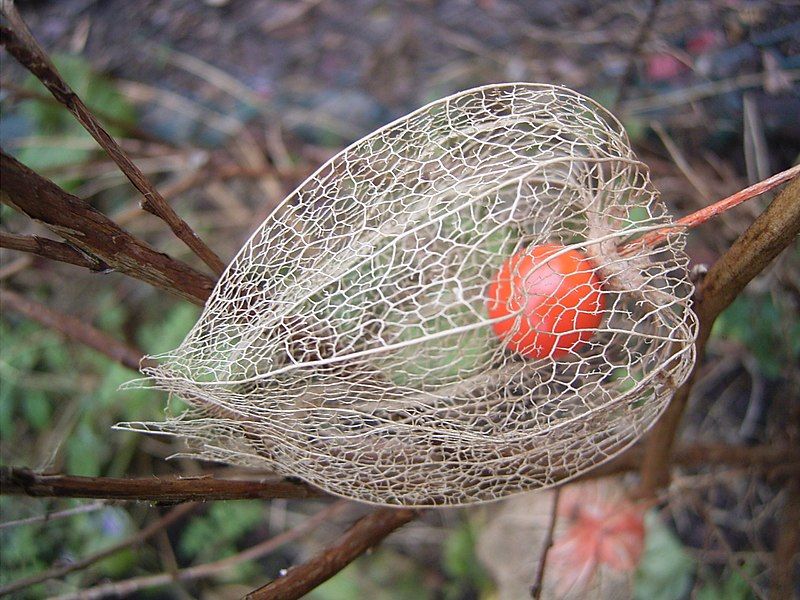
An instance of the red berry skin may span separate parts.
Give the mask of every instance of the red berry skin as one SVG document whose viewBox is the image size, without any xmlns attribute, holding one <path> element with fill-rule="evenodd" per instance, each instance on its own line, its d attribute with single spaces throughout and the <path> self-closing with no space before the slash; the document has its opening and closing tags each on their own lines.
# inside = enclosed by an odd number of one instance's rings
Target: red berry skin
<svg viewBox="0 0 800 600">
<path fill-rule="evenodd" d="M 560 358 L 576 351 L 592 337 L 602 321 L 605 300 L 595 264 L 582 251 L 571 249 L 545 263 L 546 258 L 566 249 L 562 245 L 546 244 L 523 249 L 512 256 L 503 264 L 488 288 L 486 301 L 489 319 L 503 319 L 491 324 L 495 333 L 509 349 L 531 359 Z"/>
</svg>

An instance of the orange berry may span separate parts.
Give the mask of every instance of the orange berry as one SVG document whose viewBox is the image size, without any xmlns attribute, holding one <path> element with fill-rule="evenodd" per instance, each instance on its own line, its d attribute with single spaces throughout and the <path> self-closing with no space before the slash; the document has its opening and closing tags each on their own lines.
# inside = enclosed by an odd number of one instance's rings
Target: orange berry
<svg viewBox="0 0 800 600">
<path fill-rule="evenodd" d="M 487 295 L 487 308 L 490 319 L 505 318 L 492 324 L 495 333 L 511 350 L 533 359 L 548 357 L 559 358 L 577 350 L 591 338 L 601 322 L 605 302 L 595 265 L 584 252 L 571 249 L 552 259 L 546 260 L 566 247 L 555 244 L 546 244 L 524 249 L 511 256 L 501 267 L 489 287 Z"/>
</svg>

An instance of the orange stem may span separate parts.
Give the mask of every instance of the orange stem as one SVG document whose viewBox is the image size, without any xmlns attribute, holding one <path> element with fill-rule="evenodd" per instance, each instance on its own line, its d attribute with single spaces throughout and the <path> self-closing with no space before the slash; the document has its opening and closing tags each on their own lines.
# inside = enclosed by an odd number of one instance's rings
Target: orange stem
<svg viewBox="0 0 800 600">
<path fill-rule="evenodd" d="M 624 245 L 620 250 L 620 254 L 625 255 L 631 254 L 638 247 L 654 247 L 665 241 L 671 231 L 675 228 L 692 228 L 748 200 L 758 196 L 796 177 L 800 172 L 800 164 L 790 168 L 742 190 L 726 198 L 683 217 L 670 226 L 649 233 L 636 240 Z"/>
</svg>

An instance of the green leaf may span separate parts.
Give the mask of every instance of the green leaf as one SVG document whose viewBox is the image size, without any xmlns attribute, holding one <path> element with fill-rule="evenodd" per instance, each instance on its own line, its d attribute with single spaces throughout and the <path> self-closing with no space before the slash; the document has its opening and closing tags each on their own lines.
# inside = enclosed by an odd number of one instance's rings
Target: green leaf
<svg viewBox="0 0 800 600">
<path fill-rule="evenodd" d="M 130 572 L 139 563 L 140 555 L 130 548 L 125 548 L 96 563 L 94 569 L 99 571 L 103 576 L 111 578 L 119 578 Z"/>
<path fill-rule="evenodd" d="M 649 130 L 649 127 L 645 119 L 632 116 L 629 116 L 622 121 L 624 127 L 631 142 L 636 143 L 641 141 L 646 137 Z"/>
<path fill-rule="evenodd" d="M 201 554 L 208 545 L 209 541 L 213 539 L 215 535 L 213 523 L 208 517 L 195 517 L 187 526 L 182 533 L 180 541 L 180 549 L 182 553 L 188 557 L 193 558 Z"/>
<path fill-rule="evenodd" d="M 631 367 L 618 367 L 613 369 L 609 375 L 609 379 L 615 382 L 616 388 L 622 393 L 628 392 L 635 387 L 642 378 L 642 373 Z"/>
<path fill-rule="evenodd" d="M 134 125 L 136 117 L 134 108 L 117 89 L 113 81 L 105 75 L 95 72 L 89 62 L 80 55 L 53 54 L 52 59 L 62 77 L 90 109 L 112 117 L 128 126 Z M 83 131 L 82 127 L 64 107 L 50 102 L 35 101 L 23 104 L 25 114 L 44 130 L 64 130 Z M 36 77 L 30 75 L 23 86 L 44 96 L 51 95 Z M 118 128 L 104 124 L 112 134 L 124 133 Z"/>
<path fill-rule="evenodd" d="M 638 224 L 649 220 L 652 218 L 647 208 L 643 206 L 631 206 L 628 210 L 627 218 L 630 223 L 629 227 L 634 227 Z"/>
<path fill-rule="evenodd" d="M 87 161 L 92 154 L 91 150 L 55 145 L 29 145 L 17 151 L 17 159 L 33 170 L 49 175 L 48 171 L 67 166 L 79 164 Z M 54 174 L 51 178 L 62 187 L 70 191 L 74 191 L 80 183 L 79 179 L 65 177 Z M 45 129 L 41 132 L 46 135 L 60 135 L 60 130 L 49 131 Z M 81 132 L 73 132 L 75 136 L 81 136 Z"/>
<path fill-rule="evenodd" d="M 644 552 L 635 577 L 634 596 L 635 600 L 681 600 L 688 591 L 695 568 L 694 563 L 672 531 L 663 523 L 655 511 L 651 511 L 645 516 L 646 535 Z"/>
</svg>

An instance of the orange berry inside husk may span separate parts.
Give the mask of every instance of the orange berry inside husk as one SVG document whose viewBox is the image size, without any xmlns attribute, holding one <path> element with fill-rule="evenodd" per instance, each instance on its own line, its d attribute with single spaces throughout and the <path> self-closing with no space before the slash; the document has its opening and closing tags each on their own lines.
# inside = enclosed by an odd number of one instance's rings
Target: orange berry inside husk
<svg viewBox="0 0 800 600">
<path fill-rule="evenodd" d="M 546 244 L 523 249 L 512 256 L 503 264 L 488 288 L 486 301 L 489 319 L 503 319 L 492 323 L 494 332 L 510 350 L 532 359 L 563 357 L 576 351 L 592 338 L 602 320 L 605 301 L 596 265 L 584 252 L 555 244 Z"/>
</svg>

